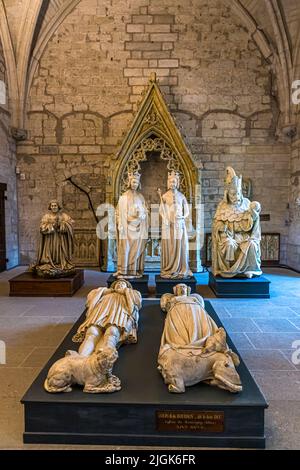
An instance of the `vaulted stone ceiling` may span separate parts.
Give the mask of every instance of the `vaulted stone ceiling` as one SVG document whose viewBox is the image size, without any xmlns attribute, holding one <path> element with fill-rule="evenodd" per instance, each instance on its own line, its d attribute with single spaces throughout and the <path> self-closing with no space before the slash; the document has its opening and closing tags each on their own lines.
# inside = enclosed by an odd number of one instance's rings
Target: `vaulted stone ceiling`
<svg viewBox="0 0 300 470">
<path fill-rule="evenodd" d="M 12 114 L 12 123 L 15 127 L 23 128 L 27 97 L 36 66 L 50 38 L 69 13 L 76 7 L 81 0 L 0 0 L 0 35 L 4 51 L 9 81 L 10 106 Z M 300 15 L 299 0 L 222 0 L 229 3 L 239 16 L 257 44 L 263 55 L 273 69 L 277 79 L 280 105 L 286 127 L 295 120 L 295 115 L 290 106 L 291 83 L 300 71 Z"/>
</svg>

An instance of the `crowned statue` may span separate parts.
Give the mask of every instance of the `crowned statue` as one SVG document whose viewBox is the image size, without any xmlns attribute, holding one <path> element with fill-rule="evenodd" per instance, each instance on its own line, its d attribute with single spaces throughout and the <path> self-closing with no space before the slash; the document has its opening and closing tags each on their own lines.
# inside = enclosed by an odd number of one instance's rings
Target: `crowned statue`
<svg viewBox="0 0 300 470">
<path fill-rule="evenodd" d="M 57 200 L 50 200 L 47 213 L 43 215 L 40 224 L 40 235 L 38 251 L 36 263 L 30 266 L 30 271 L 42 277 L 63 277 L 74 273 L 75 267 L 72 261 L 72 257 L 74 249 L 74 233 L 73 228 L 74 222 L 70 216 L 63 211 L 61 206 Z"/>
<path fill-rule="evenodd" d="M 186 221 L 189 216 L 189 207 L 186 198 L 178 189 L 180 180 L 179 174 L 174 171 L 168 172 L 168 191 L 162 195 L 159 188 L 158 191 L 160 198 L 160 206 L 159 211 L 162 221 L 161 250 L 161 272 L 160 276 L 163 278 L 176 279 L 181 279 L 191 277 L 192 273 L 189 267 L 189 248 L 188 235 L 186 225 Z"/>
<path fill-rule="evenodd" d="M 231 278 L 237 276 L 251 278 L 262 274 L 261 267 L 261 257 L 260 244 L 261 238 L 260 217 L 261 207 L 259 202 L 251 201 L 242 195 L 242 176 L 238 177 L 232 167 L 227 167 L 226 172 L 224 196 L 223 200 L 219 203 L 214 217 L 212 231 L 212 270 L 214 277 L 219 275 L 225 278 Z"/>
<path fill-rule="evenodd" d="M 128 189 L 119 199 L 116 211 L 117 239 L 117 271 L 113 276 L 123 278 L 139 278 L 143 276 L 144 266 L 144 260 L 146 244 L 148 239 L 148 212 L 144 197 L 140 191 L 140 179 L 141 175 L 137 172 L 132 173 L 128 173 Z"/>
</svg>

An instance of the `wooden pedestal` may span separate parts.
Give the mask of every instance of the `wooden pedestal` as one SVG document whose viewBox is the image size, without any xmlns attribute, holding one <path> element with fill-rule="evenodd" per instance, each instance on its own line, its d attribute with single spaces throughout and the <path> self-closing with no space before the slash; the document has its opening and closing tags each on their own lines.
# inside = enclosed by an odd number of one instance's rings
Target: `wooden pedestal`
<svg viewBox="0 0 300 470">
<path fill-rule="evenodd" d="M 73 275 L 64 278 L 48 279 L 39 277 L 29 272 L 23 273 L 9 280 L 10 286 L 10 291 L 9 295 L 12 296 L 48 297 L 71 296 L 84 284 L 84 271 L 79 269 Z"/>
</svg>

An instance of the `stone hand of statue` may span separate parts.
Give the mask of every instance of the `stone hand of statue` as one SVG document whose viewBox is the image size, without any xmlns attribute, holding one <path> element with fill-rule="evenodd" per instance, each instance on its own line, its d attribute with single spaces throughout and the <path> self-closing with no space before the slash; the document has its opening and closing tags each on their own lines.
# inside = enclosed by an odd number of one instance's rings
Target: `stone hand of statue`
<svg viewBox="0 0 300 470">
<path fill-rule="evenodd" d="M 65 222 L 61 222 L 59 226 L 58 224 L 57 230 L 62 233 L 66 232 L 67 228 L 66 230 L 66 226 Z"/>
<path fill-rule="evenodd" d="M 146 212 L 143 210 L 142 209 L 139 213 L 139 216 L 140 220 L 145 220 L 146 218 Z"/>
<path fill-rule="evenodd" d="M 227 233 L 227 224 L 225 224 L 221 222 L 217 222 L 215 226 L 215 230 L 218 232 L 222 232 L 220 233 L 225 234 Z"/>
<path fill-rule="evenodd" d="M 254 220 L 255 220 L 259 217 L 261 210 L 261 204 L 256 201 L 252 201 L 250 204 L 250 213 L 253 219 Z"/>
<path fill-rule="evenodd" d="M 227 224 L 225 224 L 224 231 L 225 234 L 229 237 L 233 237 L 233 232 L 229 229 Z"/>
<path fill-rule="evenodd" d="M 52 224 L 42 224 L 40 228 L 40 232 L 44 234 L 50 234 L 55 233 L 55 226 Z"/>
</svg>

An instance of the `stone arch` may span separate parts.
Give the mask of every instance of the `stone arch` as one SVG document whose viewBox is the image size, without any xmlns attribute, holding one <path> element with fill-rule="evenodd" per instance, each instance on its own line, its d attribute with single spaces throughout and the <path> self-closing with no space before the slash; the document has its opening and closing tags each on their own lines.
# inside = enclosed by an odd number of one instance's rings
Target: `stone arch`
<svg viewBox="0 0 300 470">
<path fill-rule="evenodd" d="M 157 151 L 160 155 L 160 159 L 166 161 L 166 166 L 169 171 L 177 171 L 180 175 L 180 190 L 186 195 L 187 199 L 191 202 L 193 195 L 193 188 L 195 184 L 194 177 L 194 172 L 190 171 L 191 169 L 190 162 L 186 162 L 176 151 L 166 135 L 158 129 L 154 127 L 149 129 L 140 136 L 132 150 L 132 151 L 122 163 L 116 176 L 115 183 L 115 196 L 116 200 L 126 189 L 128 180 L 128 172 L 133 171 L 139 171 L 141 168 L 140 163 L 147 160 L 147 154 L 152 151 Z"/>
<path fill-rule="evenodd" d="M 171 114 L 156 82 L 156 76 L 152 75 L 147 90 L 127 134 L 115 159 L 111 165 L 111 178 L 112 185 L 107 185 L 107 200 L 116 205 L 120 195 L 127 187 L 128 171 L 140 170 L 140 163 L 147 161 L 147 152 L 155 151 L 160 154 L 160 159 L 166 161 L 166 169 L 175 170 L 181 174 L 181 190 L 186 196 L 188 201 L 191 205 L 192 226 L 190 232 L 190 241 L 193 245 L 192 252 L 190 257 L 191 265 L 195 271 L 199 271 L 201 267 L 200 251 L 201 241 L 200 219 L 199 215 L 201 192 L 199 187 L 201 183 L 200 170 L 203 164 L 195 163 L 187 146 L 177 126 L 174 118 Z M 115 264 L 115 241 L 108 238 L 107 245 L 107 255 L 105 261 L 106 270 Z M 157 239 L 151 237 L 151 252 L 157 250 Z M 146 267 L 147 265 L 147 253 L 146 255 Z"/>
<path fill-rule="evenodd" d="M 17 70 L 15 55 L 6 15 L 5 7 L 2 0 L 0 0 L 0 15 L 1 19 L 0 24 L 0 37 L 2 45 L 5 62 L 8 81 L 7 85 L 8 87 L 8 91 L 9 99 L 11 103 L 12 115 L 12 126 L 18 127 L 17 115 L 16 111 L 18 107 L 19 97 Z"/>
<path fill-rule="evenodd" d="M 278 94 L 281 106 L 281 110 L 283 117 L 283 124 L 288 125 L 291 117 L 290 94 L 290 80 L 291 60 L 290 51 L 287 45 L 287 40 L 286 33 L 278 5 L 274 6 L 271 2 L 266 2 L 266 8 L 271 19 L 275 35 L 277 51 L 269 42 L 261 26 L 260 27 L 247 9 L 243 6 L 239 0 L 234 0 L 229 2 L 232 8 L 232 11 L 236 13 L 243 22 L 264 58 L 270 66 L 278 81 Z M 286 59 L 285 51 L 288 54 Z"/>
<path fill-rule="evenodd" d="M 148 89 L 135 117 L 130 129 L 118 153 L 116 163 L 113 170 L 113 184 L 112 197 L 115 204 L 122 192 L 125 188 L 128 175 L 128 170 L 139 170 L 139 162 L 147 160 L 147 148 L 159 151 L 162 159 L 167 161 L 168 170 L 177 170 L 182 176 L 182 190 L 185 194 L 189 202 L 195 202 L 196 193 L 196 185 L 201 182 L 198 177 L 198 170 L 201 166 L 195 164 L 189 151 L 169 111 L 162 95 L 156 82 L 156 78 L 150 80 Z"/>
<path fill-rule="evenodd" d="M 37 68 L 44 51 L 49 41 L 55 32 L 68 15 L 71 13 L 80 2 L 82 0 L 67 0 L 61 7 L 49 22 L 44 30 L 39 37 L 32 54 L 31 60 L 28 67 L 28 75 L 25 104 L 28 101 L 29 95 L 34 77 Z"/>
</svg>

